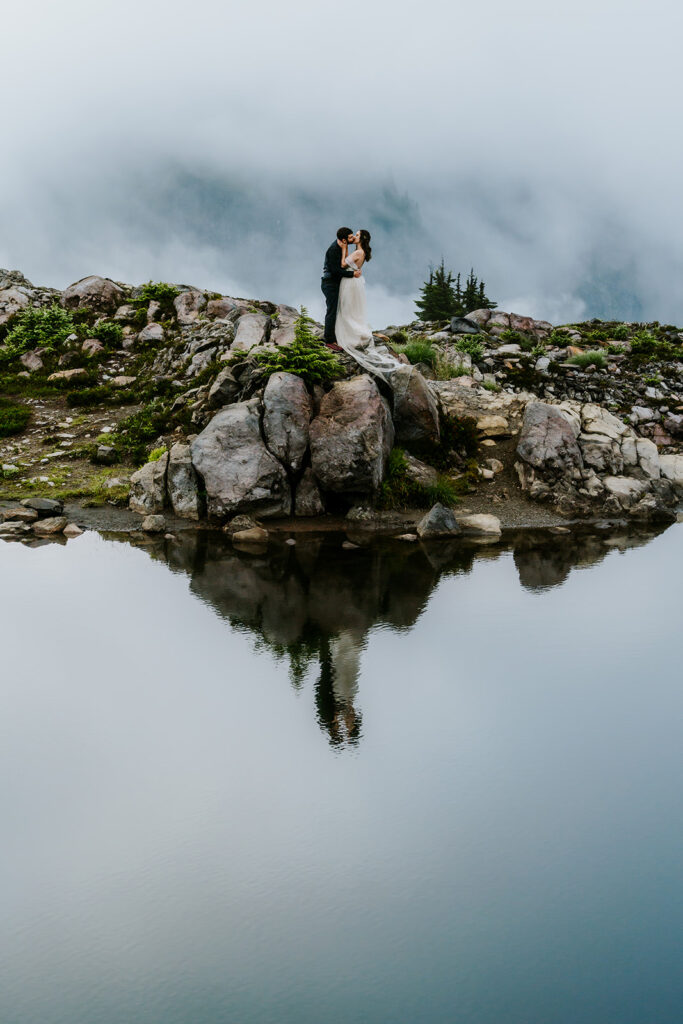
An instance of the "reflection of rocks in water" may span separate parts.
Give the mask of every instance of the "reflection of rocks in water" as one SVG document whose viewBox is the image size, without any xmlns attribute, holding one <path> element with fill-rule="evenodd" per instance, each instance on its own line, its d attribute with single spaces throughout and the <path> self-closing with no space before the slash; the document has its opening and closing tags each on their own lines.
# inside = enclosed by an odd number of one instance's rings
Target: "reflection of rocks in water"
<svg viewBox="0 0 683 1024">
<path fill-rule="evenodd" d="M 564 583 L 573 569 L 589 567 L 602 561 L 615 546 L 620 550 L 646 544 L 664 528 L 635 533 L 622 531 L 618 533 L 592 532 L 574 532 L 563 535 L 557 535 L 547 531 L 521 534 L 514 544 L 514 559 L 519 575 L 520 582 L 524 588 L 533 591 L 546 590 Z"/>
<path fill-rule="evenodd" d="M 254 635 L 257 645 L 288 659 L 292 683 L 298 688 L 313 665 L 318 664 L 315 697 L 318 721 L 334 747 L 357 743 L 361 733 L 361 717 L 356 704 L 361 655 L 369 629 L 380 624 L 402 631 L 413 626 L 427 605 L 432 592 L 443 575 L 469 572 L 477 558 L 493 559 L 512 549 L 522 587 L 536 592 L 564 583 L 573 568 L 598 564 L 615 546 L 620 550 L 649 542 L 661 530 L 617 531 L 585 530 L 563 534 L 550 531 L 520 531 L 494 546 L 479 547 L 466 539 L 411 545 L 380 541 L 353 551 L 342 550 L 339 536 L 299 537 L 296 546 L 272 543 L 265 554 L 238 552 L 222 532 L 189 531 L 172 538 L 145 540 L 143 547 L 154 558 L 166 561 L 172 571 L 189 575 L 191 592 L 237 628 Z"/>
</svg>

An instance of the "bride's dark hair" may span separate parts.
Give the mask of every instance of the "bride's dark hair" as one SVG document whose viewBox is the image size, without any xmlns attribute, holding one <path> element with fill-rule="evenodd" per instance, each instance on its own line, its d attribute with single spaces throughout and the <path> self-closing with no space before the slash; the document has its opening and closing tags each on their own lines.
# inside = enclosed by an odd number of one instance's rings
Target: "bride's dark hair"
<svg viewBox="0 0 683 1024">
<path fill-rule="evenodd" d="M 359 243 L 365 255 L 366 261 L 370 261 L 372 252 L 370 244 L 371 236 L 369 231 L 365 229 L 360 229 L 359 234 Z"/>
</svg>

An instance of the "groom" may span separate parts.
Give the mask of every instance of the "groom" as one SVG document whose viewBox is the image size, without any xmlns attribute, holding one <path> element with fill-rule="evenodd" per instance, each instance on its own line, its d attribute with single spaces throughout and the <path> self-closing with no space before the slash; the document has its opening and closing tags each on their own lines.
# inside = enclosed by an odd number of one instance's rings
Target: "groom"
<svg viewBox="0 0 683 1024">
<path fill-rule="evenodd" d="M 326 250 L 321 286 L 327 305 L 324 332 L 324 341 L 327 347 L 335 351 L 341 351 L 340 347 L 336 344 L 335 325 L 341 277 L 360 277 L 360 271 L 353 271 L 349 269 L 342 269 L 341 262 L 341 249 L 344 243 L 352 244 L 353 232 L 349 227 L 341 227 L 337 232 L 337 240 Z"/>
</svg>

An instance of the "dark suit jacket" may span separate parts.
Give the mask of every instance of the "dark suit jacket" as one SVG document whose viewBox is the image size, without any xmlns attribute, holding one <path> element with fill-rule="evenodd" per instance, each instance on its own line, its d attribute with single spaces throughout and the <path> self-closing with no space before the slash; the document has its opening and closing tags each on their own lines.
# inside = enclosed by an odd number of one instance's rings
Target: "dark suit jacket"
<svg viewBox="0 0 683 1024">
<path fill-rule="evenodd" d="M 354 272 L 349 269 L 342 269 L 341 265 L 342 251 L 336 240 L 327 250 L 325 256 L 323 272 L 323 279 L 330 279 L 334 281 L 340 281 L 342 277 L 354 277 Z"/>
</svg>

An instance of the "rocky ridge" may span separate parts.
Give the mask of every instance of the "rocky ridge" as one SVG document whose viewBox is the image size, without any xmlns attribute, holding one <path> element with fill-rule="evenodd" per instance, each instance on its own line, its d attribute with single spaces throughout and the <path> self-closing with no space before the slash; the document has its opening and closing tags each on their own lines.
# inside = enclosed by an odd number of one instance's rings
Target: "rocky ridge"
<svg viewBox="0 0 683 1024">
<path fill-rule="evenodd" d="M 35 287 L 17 272 L 0 271 L 0 404 L 29 411 L 25 427 L 0 437 L 1 493 L 8 500 L 53 490 L 53 498 L 70 497 L 69 478 L 97 474 L 98 500 L 128 500 L 132 509 L 148 518 L 170 513 L 191 521 L 219 524 L 244 516 L 265 520 L 294 516 L 314 519 L 330 512 L 370 524 L 384 521 L 402 493 L 424 512 L 444 494 L 478 493 L 484 513 L 502 515 L 508 501 L 540 503 L 565 517 L 605 517 L 671 521 L 683 486 L 683 336 L 674 326 L 589 323 L 559 327 L 516 314 L 482 310 L 447 323 L 391 327 L 378 337 L 393 347 L 403 364 L 390 391 L 343 356 L 339 379 L 311 386 L 289 371 L 265 375 L 258 353 L 283 351 L 293 344 L 298 313 L 293 307 L 224 296 L 188 286 L 131 286 L 92 275 L 62 291 Z M 59 342 L 11 347 L 25 310 L 64 310 L 64 332 Z M 428 537 L 431 522 L 450 522 L 449 508 L 433 509 L 414 529 Z M 496 536 L 490 521 L 468 528 Z M 449 533 L 462 529 L 454 516 Z"/>
</svg>

